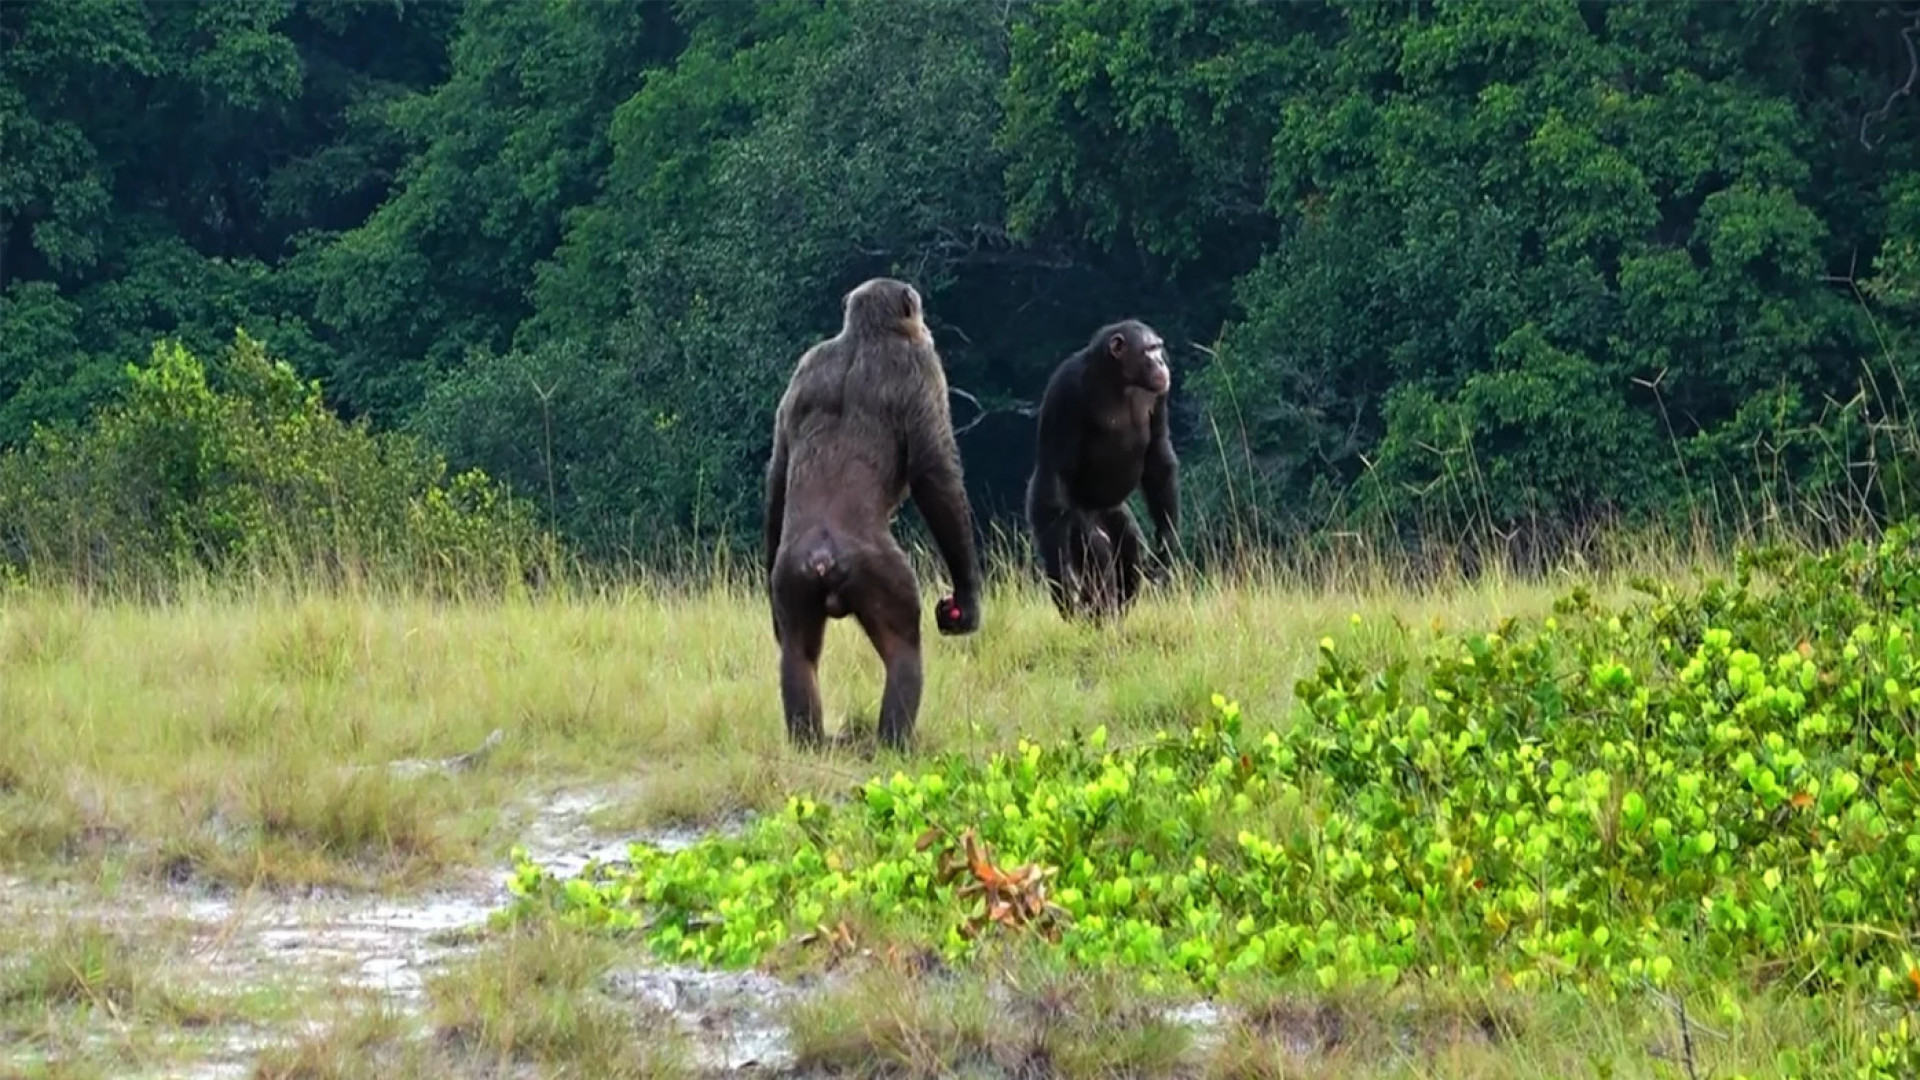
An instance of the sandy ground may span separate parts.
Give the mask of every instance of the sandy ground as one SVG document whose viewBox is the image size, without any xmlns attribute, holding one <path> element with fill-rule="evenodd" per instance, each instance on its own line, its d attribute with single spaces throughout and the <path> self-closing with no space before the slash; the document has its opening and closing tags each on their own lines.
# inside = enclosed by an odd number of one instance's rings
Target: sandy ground
<svg viewBox="0 0 1920 1080">
<path fill-rule="evenodd" d="M 468 871 L 437 888 L 401 898 L 320 892 L 303 895 L 258 893 L 212 894 L 202 886 L 126 886 L 109 898 L 90 888 L 45 886 L 0 876 L 0 922 L 31 926 L 93 916 L 151 926 L 170 923 L 187 933 L 193 969 L 174 974 L 210 987 L 357 988 L 382 994 L 390 1004 L 416 1016 L 424 1009 L 426 978 L 450 959 L 472 948 L 489 915 L 508 901 L 509 868 Z M 632 966 L 616 970 L 607 981 L 610 994 L 671 1011 L 693 1038 L 700 1066 L 717 1073 L 779 1068 L 789 1060 L 785 1030 L 771 1014 L 795 988 L 758 972 L 735 973 L 659 966 Z M 586 819 L 595 811 L 622 796 L 620 789 L 573 790 L 525 803 L 520 834 L 532 860 L 562 876 L 575 873 L 592 858 L 604 863 L 625 862 L 628 839 L 596 833 Z M 195 1037 L 207 1054 L 192 1066 L 151 1074 L 202 1078 L 246 1076 L 259 1049 L 288 1032 L 223 1029 L 218 1038 Z M 668 832 L 635 836 L 670 848 L 693 841 L 696 834 Z M 26 1065 L 29 1060 L 0 1051 L 0 1064 Z"/>
</svg>

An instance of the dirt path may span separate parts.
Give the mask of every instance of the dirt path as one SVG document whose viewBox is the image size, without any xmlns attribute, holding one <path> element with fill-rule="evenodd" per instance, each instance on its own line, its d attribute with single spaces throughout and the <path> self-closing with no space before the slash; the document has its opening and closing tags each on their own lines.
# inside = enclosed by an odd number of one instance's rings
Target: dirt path
<svg viewBox="0 0 1920 1080">
<path fill-rule="evenodd" d="M 193 969 L 180 973 L 215 988 L 360 989 L 377 993 L 409 1014 L 422 1015 L 427 978 L 448 961 L 473 949 L 489 915 L 510 900 L 506 865 L 465 871 L 433 890 L 398 898 L 339 893 L 300 896 L 262 892 L 211 895 L 193 885 L 153 888 L 131 886 L 109 899 L 79 887 L 49 887 L 0 878 L 0 921 L 23 925 L 50 925 L 62 920 L 96 915 L 111 922 L 151 927 L 172 924 L 190 938 Z M 760 973 L 724 973 L 692 969 L 628 966 L 608 978 L 609 993 L 671 1011 L 692 1037 L 700 1066 L 721 1074 L 745 1067 L 778 1068 L 788 1059 L 785 1031 L 770 1013 L 791 989 Z M 514 832 L 536 863 L 561 876 L 576 874 L 588 861 L 625 862 L 628 839 L 595 831 L 588 816 L 629 793 L 615 787 L 573 790 L 524 802 Z M 287 1035 L 287 1031 L 226 1029 L 211 1040 L 202 1032 L 193 1043 L 209 1051 L 191 1068 L 156 1075 L 208 1077 L 246 1076 L 259 1049 Z M 695 840 L 693 832 L 655 832 L 636 837 L 670 848 Z M 28 1064 L 0 1052 L 0 1073 L 8 1063 Z"/>
</svg>

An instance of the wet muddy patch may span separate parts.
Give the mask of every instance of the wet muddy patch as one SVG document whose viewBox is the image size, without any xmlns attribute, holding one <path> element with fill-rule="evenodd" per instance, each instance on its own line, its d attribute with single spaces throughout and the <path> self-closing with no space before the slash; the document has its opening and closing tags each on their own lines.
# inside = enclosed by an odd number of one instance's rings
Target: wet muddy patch
<svg viewBox="0 0 1920 1080">
<path fill-rule="evenodd" d="M 332 890 L 225 890 L 186 880 L 159 887 L 129 885 L 104 893 L 97 887 L 0 878 L 0 924 L 24 929 L 95 924 L 132 939 L 167 925 L 174 940 L 169 967 L 210 995 L 267 992 L 315 1000 L 362 994 L 423 1021 L 429 978 L 480 945 L 492 914 L 508 902 L 511 869 L 503 852 L 491 867 L 462 871 L 430 890 L 398 897 Z M 723 1071 L 745 1063 L 777 1061 L 779 1050 L 772 1025 L 753 1006 L 774 998 L 781 984 L 769 978 L 634 967 L 623 971 L 606 987 L 611 996 L 649 1005 L 665 1002 L 699 1047 L 702 1063 Z M 537 865 L 563 877 L 577 873 L 589 863 L 624 864 L 634 838 L 673 850 L 699 839 L 700 831 L 677 828 L 616 837 L 593 827 L 592 815 L 633 795 L 629 787 L 568 790 L 527 799 L 510 813 L 506 831 Z M 166 1075 L 243 1076 L 260 1048 L 304 1033 L 297 1024 L 237 1025 L 192 1033 L 179 1053 L 199 1059 L 190 1070 Z M 0 1051 L 0 1072 L 49 1063 L 48 1046 Z"/>
<path fill-rule="evenodd" d="M 785 1070 L 793 1061 L 789 1030 L 783 1018 L 785 1007 L 807 991 L 806 985 L 787 982 L 757 971 L 729 972 L 674 966 L 638 966 L 612 971 L 605 981 L 607 993 L 619 1000 L 628 1000 L 672 1016 L 693 1046 L 695 1064 L 708 1072 L 727 1073 L 745 1070 Z"/>
</svg>

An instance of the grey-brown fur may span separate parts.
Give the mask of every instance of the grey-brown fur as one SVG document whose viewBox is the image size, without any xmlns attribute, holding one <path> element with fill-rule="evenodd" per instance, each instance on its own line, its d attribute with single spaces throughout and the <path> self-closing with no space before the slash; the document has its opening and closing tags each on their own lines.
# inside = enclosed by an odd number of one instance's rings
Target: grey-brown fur
<svg viewBox="0 0 1920 1080">
<path fill-rule="evenodd" d="M 903 281 L 876 277 L 845 296 L 843 327 L 836 336 L 813 346 L 801 357 L 776 413 L 765 509 L 765 560 L 775 636 L 781 647 L 781 697 L 790 740 L 815 746 L 823 737 L 817 668 L 827 620 L 854 615 L 888 668 L 878 733 L 891 746 L 904 747 L 915 724 L 922 688 L 918 586 L 904 552 L 889 531 L 892 517 L 909 494 L 925 520 L 953 580 L 954 594 L 936 606 L 936 623 L 944 633 L 969 633 L 978 626 L 980 575 L 942 365 L 924 321 L 920 295 Z"/>
</svg>

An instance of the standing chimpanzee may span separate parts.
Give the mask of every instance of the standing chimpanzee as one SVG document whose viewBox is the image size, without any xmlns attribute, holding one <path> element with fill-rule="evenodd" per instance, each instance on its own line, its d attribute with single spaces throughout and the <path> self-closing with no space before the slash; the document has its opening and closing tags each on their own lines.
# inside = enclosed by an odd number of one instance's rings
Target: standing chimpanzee
<svg viewBox="0 0 1920 1080">
<path fill-rule="evenodd" d="M 815 746 L 824 738 L 817 670 L 827 620 L 853 613 L 886 666 L 878 735 L 890 748 L 904 748 L 915 723 L 923 686 L 917 582 L 904 552 L 889 531 L 891 519 L 909 493 L 932 534 L 954 584 L 954 594 L 936 603 L 935 620 L 942 633 L 965 634 L 978 628 L 980 575 L 942 365 L 923 318 L 922 299 L 912 285 L 878 277 L 856 287 L 843 299 L 843 327 L 836 337 L 814 345 L 800 359 L 776 414 L 765 507 L 765 554 L 775 637 L 781 648 L 781 693 L 789 737 L 796 745 Z"/>
<path fill-rule="evenodd" d="M 1172 556 L 1179 511 L 1178 462 L 1170 440 L 1168 417 L 1169 372 L 1162 337 L 1141 321 L 1126 320 L 1101 328 L 1087 345 L 1059 365 L 1049 381 L 1039 410 L 1035 466 L 1027 489 L 1026 512 L 1055 603 L 1065 618 L 1090 610 L 1096 617 L 1117 616 L 1129 606 L 1145 579 L 1145 541 L 1125 501 L 1136 487 L 1142 488 L 1164 559 Z"/>
</svg>

